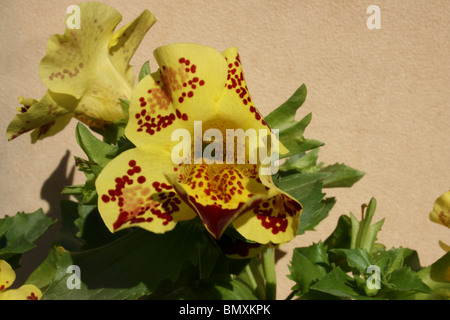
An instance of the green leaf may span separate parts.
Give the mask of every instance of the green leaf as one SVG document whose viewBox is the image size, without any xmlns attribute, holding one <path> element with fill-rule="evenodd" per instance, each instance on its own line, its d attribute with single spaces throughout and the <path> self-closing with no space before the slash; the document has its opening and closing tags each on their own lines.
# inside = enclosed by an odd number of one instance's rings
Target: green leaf
<svg viewBox="0 0 450 320">
<path fill-rule="evenodd" d="M 404 299 L 410 299 L 421 300 L 428 299 L 439 300 L 443 299 L 448 300 L 450 299 L 450 279 L 449 275 L 450 263 L 450 252 L 448 252 L 436 261 L 431 265 L 417 272 L 417 274 L 422 281 L 430 288 L 432 289 L 432 293 L 428 294 L 422 293 L 417 293 L 407 296 L 403 296 Z"/>
<path fill-rule="evenodd" d="M 59 246 L 53 245 L 47 257 L 32 273 L 28 278 L 24 284 L 32 284 L 38 287 L 42 291 L 49 286 L 53 279 L 57 270 L 57 266 L 62 256 L 66 251 L 65 249 Z"/>
<path fill-rule="evenodd" d="M 338 220 L 335 230 L 332 233 L 324 242 L 325 245 L 329 250 L 337 248 L 342 248 L 349 249 L 351 241 L 351 221 L 349 217 L 345 215 L 341 215 Z"/>
<path fill-rule="evenodd" d="M 412 271 L 409 267 L 403 267 L 393 271 L 388 278 L 388 287 L 394 290 L 399 291 L 416 291 L 426 293 L 432 293 L 431 289 L 424 283 L 422 281 L 417 274 Z"/>
<path fill-rule="evenodd" d="M 362 295 L 354 279 L 347 275 L 340 267 L 335 268 L 319 281 L 310 287 L 311 289 L 330 294 L 336 296 L 340 298 L 351 299 L 359 299 L 364 300 L 372 298 Z"/>
<path fill-rule="evenodd" d="M 371 252 L 375 242 L 377 238 L 377 235 L 381 228 L 384 222 L 384 218 L 371 226 L 371 222 L 375 213 L 376 207 L 376 199 L 372 198 L 368 204 L 365 217 L 360 222 L 352 213 L 350 214 L 352 225 L 352 235 L 351 248 L 361 248 Z"/>
<path fill-rule="evenodd" d="M 332 165 L 321 168 L 319 172 L 328 174 L 328 176 L 323 179 L 324 187 L 325 188 L 350 187 L 364 176 L 364 173 L 348 166 L 344 164 L 339 164 L 337 163 Z"/>
<path fill-rule="evenodd" d="M 20 212 L 11 217 L 8 216 L 0 220 L 0 259 L 6 260 L 16 255 L 19 255 L 36 247 L 34 243 L 40 236 L 42 236 L 53 223 L 52 219 L 47 217 L 41 209 L 40 209 L 32 213 L 26 213 Z"/>
<path fill-rule="evenodd" d="M 76 129 L 76 139 L 78 143 L 88 157 L 89 161 L 93 162 L 103 168 L 111 160 L 106 156 L 112 147 L 108 144 L 103 142 L 98 139 L 92 134 L 90 130 L 80 123 L 78 123 Z"/>
<path fill-rule="evenodd" d="M 175 229 L 165 234 L 155 234 L 141 229 L 137 229 L 104 246 L 89 250 L 71 253 L 61 262 L 55 275 L 55 279 L 43 295 L 47 299 L 115 299 L 133 299 L 152 292 L 164 280 L 176 281 L 180 274 L 184 262 L 188 261 L 194 265 L 198 263 L 197 244 L 204 240 L 203 235 L 204 230 L 199 228 L 198 224 L 190 221 L 178 223 Z M 70 275 L 65 272 L 68 265 L 76 265 L 80 267 L 82 284 L 80 290 L 69 290 L 65 283 Z"/>
<path fill-rule="evenodd" d="M 107 157 L 110 158 L 114 158 L 116 157 L 123 152 L 130 149 L 135 148 L 135 145 L 129 140 L 124 136 L 120 137 L 120 138 L 115 146 L 111 148 L 111 150 L 107 153 Z"/>
<path fill-rule="evenodd" d="M 303 205 L 303 210 L 300 217 L 300 226 L 297 234 L 300 235 L 309 230 L 313 230 L 322 220 L 326 218 L 334 205 L 336 201 L 335 198 L 328 198 L 324 199 L 325 194 L 322 191 L 322 182 L 318 179 L 321 176 L 313 173 L 309 174 L 299 173 L 281 177 L 278 181 L 278 187 L 292 196 Z"/>
<path fill-rule="evenodd" d="M 290 98 L 280 106 L 274 110 L 268 115 L 265 118 L 265 120 L 271 128 L 275 128 L 281 130 L 285 129 L 295 124 L 295 116 L 296 112 L 302 105 L 306 99 L 307 91 L 305 84 L 302 84 Z"/>
<path fill-rule="evenodd" d="M 288 171 L 293 170 L 300 172 L 304 172 L 310 169 L 315 166 L 318 158 L 319 148 L 312 150 L 306 154 L 303 153 L 295 155 L 288 159 L 286 161 L 279 169 L 280 172 L 284 172 Z"/>
<path fill-rule="evenodd" d="M 78 204 L 72 201 L 68 200 L 61 200 L 61 225 L 59 230 L 55 237 L 55 242 L 59 244 L 67 250 L 72 251 L 78 251 L 83 246 L 85 242 L 80 238 L 75 235 L 80 231 L 74 223 L 74 221 L 78 219 Z"/>
<path fill-rule="evenodd" d="M 389 250 L 382 250 L 375 255 L 374 255 L 374 261 L 383 271 L 387 275 L 391 273 L 395 270 L 401 268 L 405 266 L 409 266 L 413 271 L 417 271 L 421 269 L 420 264 L 418 260 L 417 252 L 413 250 L 406 248 L 399 247 L 401 248 L 392 248 Z"/>
<path fill-rule="evenodd" d="M 305 129 L 310 123 L 312 116 L 310 113 L 301 120 L 297 122 L 295 119 L 296 112 L 303 104 L 306 98 L 307 91 L 306 87 L 303 83 L 290 98 L 264 118 L 264 119 L 271 128 L 279 130 L 279 138 L 285 147 L 289 150 L 289 154 L 280 155 L 280 159 L 292 156 L 296 154 L 322 146 L 322 142 L 315 140 L 305 139 L 303 135 Z"/>
<path fill-rule="evenodd" d="M 360 274 L 365 274 L 367 269 L 370 265 L 374 265 L 372 258 L 367 251 L 359 248 L 354 249 L 334 249 L 329 251 L 345 257 L 349 266 L 358 270 Z"/>
<path fill-rule="evenodd" d="M 311 284 L 324 277 L 327 272 L 327 267 L 329 264 L 325 248 L 322 242 L 318 242 L 309 247 L 303 247 L 294 249 L 293 255 L 289 269 L 291 273 L 288 278 L 296 282 L 296 285 L 291 289 L 295 291 L 300 291 L 301 295 L 308 293 Z"/>
<path fill-rule="evenodd" d="M 206 279 L 188 282 L 180 281 L 176 283 L 164 283 L 163 288 L 156 293 L 149 296 L 148 299 L 153 300 L 257 300 L 251 289 L 246 284 L 239 280 L 232 279 L 229 275 L 226 280 Z"/>
<path fill-rule="evenodd" d="M 140 282 L 131 284 L 126 287 L 116 287 L 113 282 L 108 285 L 91 287 L 84 278 L 85 278 L 85 270 L 90 271 L 83 265 L 78 265 L 69 251 L 65 251 L 60 255 L 59 259 L 56 263 L 56 270 L 50 284 L 43 294 L 42 300 L 114 300 L 137 299 L 148 293 L 148 290 L 144 284 Z M 81 281 L 79 289 L 69 289 L 68 282 L 71 283 L 71 277 L 75 275 L 67 270 L 70 266 L 77 265 L 80 267 L 80 275 Z M 122 278 L 127 276 L 126 269 L 121 272 L 123 273 L 118 273 Z"/>
<path fill-rule="evenodd" d="M 149 61 L 146 61 L 141 68 L 138 79 L 140 81 L 145 77 L 150 74 L 151 74 L 150 66 Z"/>
</svg>

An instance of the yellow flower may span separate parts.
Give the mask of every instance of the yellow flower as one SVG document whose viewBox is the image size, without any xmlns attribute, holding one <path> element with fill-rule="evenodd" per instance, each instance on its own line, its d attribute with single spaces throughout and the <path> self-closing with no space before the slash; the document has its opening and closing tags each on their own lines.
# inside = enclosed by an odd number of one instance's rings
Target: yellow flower
<svg viewBox="0 0 450 320">
<path fill-rule="evenodd" d="M 436 223 L 441 224 L 449 228 L 450 228 L 450 191 L 448 191 L 435 200 L 434 204 L 433 209 L 429 214 L 430 220 Z M 442 249 L 446 251 L 450 251 L 450 246 L 440 241 L 439 243 Z"/>
<path fill-rule="evenodd" d="M 429 215 L 431 221 L 441 224 L 449 228 L 450 228 L 450 191 L 448 191 L 435 200 L 435 202 L 433 208 Z"/>
<path fill-rule="evenodd" d="M 227 49 L 223 54 L 209 47 L 192 44 L 179 43 L 161 47 L 155 50 L 155 57 L 160 67 L 158 71 L 142 79 L 133 91 L 130 101 L 130 119 L 124 133 L 137 147 L 121 154 L 107 165 L 97 179 L 96 185 L 99 196 L 99 211 L 107 227 L 113 232 L 130 227 L 137 226 L 156 233 L 163 233 L 174 228 L 177 222 L 190 219 L 199 216 L 208 231 L 218 240 L 230 223 L 246 239 L 263 244 L 271 243 L 278 244 L 288 242 L 296 236 L 302 207 L 299 203 L 274 185 L 269 174 L 261 174 L 266 167 L 261 161 L 251 162 L 247 156 L 262 148 L 269 138 L 277 141 L 251 100 L 245 81 L 239 56 L 236 48 Z M 227 129 L 235 132 L 251 130 L 262 132 L 255 145 L 234 145 L 234 138 L 221 140 L 217 137 L 227 137 Z M 190 137 L 194 136 L 188 147 L 192 145 L 194 152 L 180 148 L 178 132 L 187 132 Z M 220 154 L 217 147 L 221 145 L 229 145 L 230 140 L 234 148 Z M 247 161 L 221 161 L 229 158 L 236 160 L 240 152 L 246 156 Z M 205 156 L 213 143 L 216 149 Z M 205 151 L 199 155 L 196 146 Z M 178 160 L 179 151 L 184 151 Z M 281 145 L 282 153 L 287 152 Z"/>
<path fill-rule="evenodd" d="M 129 64 L 132 57 L 149 28 L 155 23 L 156 19 L 147 9 L 140 16 L 114 33 L 115 28 L 122 19 L 120 13 L 107 5 L 97 2 L 87 2 L 79 5 L 81 25 L 79 29 L 66 28 L 64 35 L 54 34 L 49 40 L 47 46 L 47 53 L 40 63 L 39 72 L 41 79 L 48 89 L 43 98 L 39 100 L 19 98 L 19 102 L 24 106 L 18 108 L 18 113 L 7 128 L 7 136 L 10 141 L 23 133 L 34 130 L 31 135 L 33 143 L 45 137 L 51 136 L 62 130 L 70 121 L 74 117 L 92 127 L 101 127 L 106 123 L 110 123 L 125 117 L 121 105 L 120 99 L 129 99 L 135 80 L 133 69 Z"/>
<path fill-rule="evenodd" d="M 13 283 L 15 281 L 16 275 L 14 271 L 8 263 L 4 260 L 0 260 L 0 300 L 38 300 L 42 297 L 42 293 L 38 288 L 33 285 L 23 285 L 17 289 L 8 289 Z"/>
</svg>

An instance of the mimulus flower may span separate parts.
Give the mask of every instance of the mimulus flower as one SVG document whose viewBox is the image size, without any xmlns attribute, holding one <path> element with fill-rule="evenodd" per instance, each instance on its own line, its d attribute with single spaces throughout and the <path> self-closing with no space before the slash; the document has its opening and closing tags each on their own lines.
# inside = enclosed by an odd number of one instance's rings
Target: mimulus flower
<svg viewBox="0 0 450 320">
<path fill-rule="evenodd" d="M 441 224 L 449 228 L 450 228 L 450 191 L 448 191 L 435 200 L 435 202 L 433 208 L 429 215 L 431 221 Z"/>
<path fill-rule="evenodd" d="M 430 220 L 436 223 L 441 224 L 449 228 L 450 228 L 450 191 L 448 191 L 436 199 L 434 204 L 433 209 L 429 214 Z M 442 249 L 446 251 L 450 251 L 450 246 L 439 240 L 439 244 Z"/>
<path fill-rule="evenodd" d="M 66 27 L 64 35 L 55 34 L 49 40 L 47 46 L 47 53 L 40 63 L 39 72 L 41 79 L 48 89 L 43 98 L 39 100 L 19 98 L 19 102 L 24 106 L 18 108 L 18 113 L 7 128 L 7 138 L 11 140 L 24 133 L 32 130 L 32 143 L 36 141 L 55 134 L 63 129 L 70 121 L 74 117 L 92 127 L 101 127 L 106 124 L 125 117 L 121 105 L 120 99 L 129 99 L 135 80 L 133 68 L 128 64 L 149 28 L 155 23 L 156 19 L 147 9 L 140 16 L 114 33 L 116 27 L 122 19 L 120 13 L 107 5 L 97 2 L 87 2 L 79 5 L 80 11 L 80 29 Z"/>
<path fill-rule="evenodd" d="M 199 216 L 210 234 L 218 240 L 230 223 L 246 239 L 263 244 L 271 243 L 278 244 L 287 242 L 296 236 L 302 207 L 299 203 L 274 185 L 269 174 L 262 174 L 265 165 L 260 158 L 255 162 L 249 161 L 249 156 L 257 150 L 264 149 L 268 139 L 277 140 L 251 100 L 244 78 L 240 59 L 236 48 L 230 48 L 222 54 L 214 49 L 200 45 L 179 43 L 161 47 L 155 50 L 155 57 L 160 67 L 158 71 L 144 78 L 138 83 L 131 96 L 129 113 L 130 118 L 124 134 L 137 147 L 121 154 L 110 162 L 99 175 L 96 185 L 99 196 L 99 211 L 106 225 L 112 232 L 135 226 L 157 233 L 163 233 L 174 228 L 177 222 Z M 235 138 L 228 135 L 230 129 L 234 132 L 259 132 L 260 136 L 250 144 L 234 143 Z M 179 140 L 183 132 L 194 139 L 182 145 Z M 246 161 L 237 161 L 244 153 Z"/>
<path fill-rule="evenodd" d="M 33 285 L 23 285 L 17 289 L 8 289 L 13 283 L 15 281 L 16 275 L 14 271 L 8 263 L 4 260 L 0 260 L 0 300 L 38 300 L 42 297 L 42 293 L 38 288 Z"/>
</svg>

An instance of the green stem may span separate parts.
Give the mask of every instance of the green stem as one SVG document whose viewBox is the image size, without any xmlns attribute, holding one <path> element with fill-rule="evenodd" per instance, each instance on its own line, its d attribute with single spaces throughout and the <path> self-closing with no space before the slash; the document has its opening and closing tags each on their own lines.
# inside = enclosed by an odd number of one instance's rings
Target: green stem
<svg viewBox="0 0 450 320">
<path fill-rule="evenodd" d="M 263 276 L 262 276 L 258 267 L 259 261 L 258 261 L 254 259 L 246 266 L 250 268 L 250 272 L 252 275 L 252 277 L 255 282 L 255 290 L 257 295 L 259 299 L 263 300 L 265 296 L 265 290 L 264 292 L 265 285 Z"/>
<path fill-rule="evenodd" d="M 290 300 L 295 296 L 296 292 L 297 291 L 293 291 L 284 299 L 286 300 Z"/>
<path fill-rule="evenodd" d="M 265 300 L 276 300 L 276 282 L 275 259 L 275 248 L 267 248 L 263 253 L 263 261 L 264 273 L 266 282 L 265 289 Z"/>
</svg>

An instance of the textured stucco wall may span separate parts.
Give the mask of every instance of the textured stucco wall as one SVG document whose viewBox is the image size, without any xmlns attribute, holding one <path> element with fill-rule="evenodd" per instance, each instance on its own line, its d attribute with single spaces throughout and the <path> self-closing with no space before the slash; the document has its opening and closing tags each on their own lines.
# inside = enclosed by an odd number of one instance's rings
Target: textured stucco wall
<svg viewBox="0 0 450 320">
<path fill-rule="evenodd" d="M 330 216 L 313 232 L 308 233 L 280 249 L 284 255 L 277 265 L 280 285 L 279 298 L 285 298 L 292 284 L 285 277 L 293 248 L 323 239 L 333 230 L 338 216 L 350 212 L 359 213 L 361 204 L 376 196 L 378 201 L 377 220 L 387 217 L 378 239 L 388 246 L 405 246 L 417 249 L 424 265 L 431 263 L 443 254 L 438 245 L 439 238 L 449 243 L 449 230 L 430 222 L 427 217 L 435 199 L 450 188 L 450 131 L 448 110 L 450 106 L 450 34 L 449 23 L 450 2 L 444 0 L 336 1 L 266 0 L 195 0 L 189 1 L 167 0 L 131 1 L 104 1 L 119 10 L 127 23 L 147 7 L 157 16 L 158 22 L 150 31 L 132 62 L 138 69 L 148 58 L 155 69 L 152 53 L 157 46 L 174 42 L 196 42 L 222 50 L 232 45 L 239 48 L 249 88 L 256 105 L 265 115 L 291 95 L 300 84 L 306 83 L 309 95 L 298 116 L 313 112 L 313 120 L 306 133 L 307 138 L 313 138 L 326 142 L 318 158 L 327 164 L 343 162 L 367 173 L 365 177 L 351 189 L 327 189 L 328 196 L 337 196 L 338 201 Z M 38 76 L 38 63 L 45 53 L 47 40 L 53 33 L 63 33 L 66 8 L 77 1 L 0 0 L 0 67 L 1 131 L 5 132 L 7 125 L 14 115 L 18 96 L 41 97 L 46 90 Z M 31 146 L 28 134 L 10 142 L 0 138 L 1 157 L 0 216 L 13 214 L 18 211 L 31 212 L 41 207 L 52 216 L 58 216 L 59 191 L 73 178 L 74 184 L 83 182 L 82 174 L 72 171 L 74 155 L 84 155 L 74 141 L 74 120 L 64 132 Z M 377 4 L 381 10 L 381 30 L 369 30 L 366 26 L 367 6 Z"/>
</svg>

